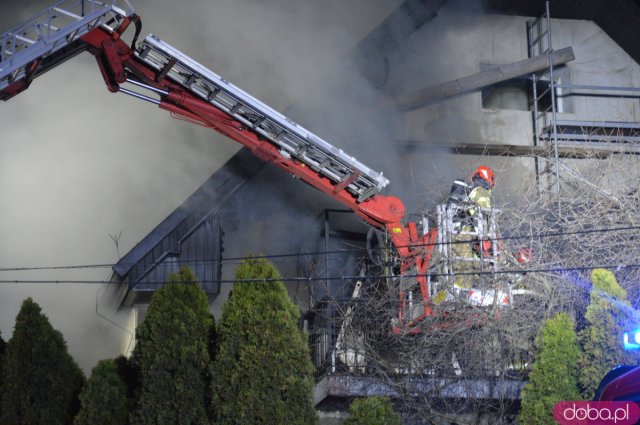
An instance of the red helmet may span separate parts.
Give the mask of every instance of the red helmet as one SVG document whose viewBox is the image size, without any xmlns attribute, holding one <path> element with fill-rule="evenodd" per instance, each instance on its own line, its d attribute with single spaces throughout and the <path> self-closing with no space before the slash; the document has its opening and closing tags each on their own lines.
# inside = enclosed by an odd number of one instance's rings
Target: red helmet
<svg viewBox="0 0 640 425">
<path fill-rule="evenodd" d="M 518 250 L 516 254 L 516 258 L 519 264 L 525 264 L 530 262 L 533 258 L 533 253 L 531 249 L 527 247 L 523 247 Z"/>
<path fill-rule="evenodd" d="M 472 179 L 477 177 L 487 182 L 488 183 L 490 188 L 493 188 L 495 184 L 494 175 L 493 171 L 488 167 L 486 166 L 481 166 L 477 168 L 472 176 Z"/>
</svg>

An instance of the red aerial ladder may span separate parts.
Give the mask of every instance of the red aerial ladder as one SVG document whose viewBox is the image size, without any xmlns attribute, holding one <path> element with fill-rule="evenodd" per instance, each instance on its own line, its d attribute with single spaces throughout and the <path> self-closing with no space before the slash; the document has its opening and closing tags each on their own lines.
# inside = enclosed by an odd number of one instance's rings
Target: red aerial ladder
<svg viewBox="0 0 640 425">
<path fill-rule="evenodd" d="M 389 182 L 382 174 L 371 169 L 230 83 L 152 34 L 137 42 L 142 23 L 127 0 L 100 1 L 96 0 L 62 0 L 28 21 L 0 36 L 0 99 L 7 100 L 28 88 L 34 78 L 84 50 L 94 55 L 109 91 L 124 93 L 155 104 L 175 117 L 212 129 L 244 145 L 260 158 L 273 163 L 345 205 L 364 221 L 385 234 L 395 261 L 393 281 L 398 295 L 398 311 L 394 326 L 395 332 L 410 333 L 419 332 L 425 318 L 435 315 L 428 270 L 438 231 L 428 227 L 426 217 L 419 222 L 410 221 L 405 218 L 405 206 L 399 198 L 379 194 Z M 130 46 L 121 39 L 122 33 L 133 23 L 136 29 Z"/>
</svg>

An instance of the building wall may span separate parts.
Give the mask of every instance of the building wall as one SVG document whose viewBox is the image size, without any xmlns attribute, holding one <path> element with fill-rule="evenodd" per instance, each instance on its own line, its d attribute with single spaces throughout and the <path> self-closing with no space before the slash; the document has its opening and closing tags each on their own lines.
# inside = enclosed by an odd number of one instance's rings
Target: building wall
<svg viewBox="0 0 640 425">
<path fill-rule="evenodd" d="M 415 33 L 391 58 L 391 79 L 386 89 L 389 94 L 398 93 L 404 94 L 479 72 L 487 64 L 507 64 L 527 58 L 526 17 L 474 14 L 460 10 L 455 3 L 446 5 L 435 20 Z M 531 112 L 520 110 L 482 108 L 482 92 L 475 92 L 433 104 L 406 114 L 404 139 L 424 144 L 473 143 L 531 145 L 533 137 Z M 566 66 L 572 84 L 619 86 L 630 87 L 637 86 L 640 67 L 594 23 L 589 21 L 552 19 L 553 49 L 572 47 L 576 59 Z M 497 186 L 494 193 L 498 201 L 509 199 L 534 179 L 533 160 L 443 155 L 435 151 L 417 149 L 412 153 L 414 165 L 411 169 L 411 178 L 439 187 L 443 192 L 451 175 L 449 168 L 460 174 L 471 171 L 481 162 L 491 166 L 497 171 Z M 640 118 L 637 99 L 606 99 L 590 97 L 571 97 L 568 101 L 571 112 L 558 114 L 558 119 L 613 121 L 636 121 Z M 579 170 L 595 166 L 591 161 L 574 161 L 571 165 Z M 617 162 L 623 163 L 636 160 L 617 158 Z"/>
<path fill-rule="evenodd" d="M 439 17 L 412 35 L 390 59 L 390 81 L 382 92 L 375 91 L 353 74 L 355 70 L 347 64 L 337 66 L 343 83 L 327 80 L 317 81 L 287 112 L 291 117 L 374 168 L 383 171 L 392 181 L 387 193 L 401 196 L 411 213 L 435 205 L 445 198 L 452 180 L 471 171 L 480 163 L 492 166 L 498 173 L 498 184 L 495 194 L 498 202 L 509 200 L 534 181 L 533 159 L 441 155 L 432 151 L 408 151 L 402 147 L 402 140 L 422 141 L 426 143 L 474 143 L 532 145 L 531 111 L 483 108 L 481 93 L 472 93 L 405 114 L 393 113 L 388 93 L 401 93 L 478 72 L 487 64 L 511 63 L 527 57 L 525 18 L 501 16 L 464 16 L 458 21 L 448 14 L 455 12 L 445 8 Z M 221 214 L 225 258 L 232 259 L 251 255 L 323 251 L 323 209 L 341 206 L 273 167 L 266 167 L 232 198 Z M 577 59 L 568 66 L 572 83 L 631 86 L 639 67 L 590 21 L 553 21 L 554 44 L 559 48 L 572 46 Z M 290 294 L 303 310 L 309 305 L 311 293 L 320 298 L 323 294 L 348 295 L 348 288 L 339 288 L 341 282 L 325 283 L 318 281 L 312 283 L 286 282 Z M 599 101 L 604 113 L 598 117 L 590 98 L 572 98 L 572 112 L 560 115 L 567 119 L 614 119 L 619 100 Z M 324 272 L 323 259 L 319 256 L 274 259 L 284 278 L 300 276 L 311 270 L 321 276 Z M 221 295 L 211 301 L 212 311 L 219 317 L 235 273 L 235 261 L 223 262 Z M 345 258 L 333 259 L 330 274 L 353 273 L 353 266 L 347 265 Z M 622 77 L 612 82 L 608 79 L 617 60 Z M 600 50 L 614 56 L 616 60 L 600 58 Z M 575 165 L 584 166 L 584 160 Z"/>
</svg>

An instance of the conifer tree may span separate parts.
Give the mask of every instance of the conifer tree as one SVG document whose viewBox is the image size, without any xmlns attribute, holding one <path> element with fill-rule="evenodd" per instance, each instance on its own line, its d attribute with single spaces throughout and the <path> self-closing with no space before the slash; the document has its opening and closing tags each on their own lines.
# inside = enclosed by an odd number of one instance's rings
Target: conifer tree
<svg viewBox="0 0 640 425">
<path fill-rule="evenodd" d="M 574 329 L 574 324 L 566 313 L 560 313 L 544 322 L 536 341 L 536 349 L 533 367 L 526 385 L 522 393 L 521 409 L 519 416 L 519 423 L 523 425 L 535 424 L 540 425 L 555 425 L 556 423 L 553 417 L 553 409 L 556 403 L 562 401 L 579 399 L 576 364 L 579 354 L 579 347 L 577 343 L 577 336 Z"/>
<path fill-rule="evenodd" d="M 139 381 L 135 406 L 131 421 L 134 425 L 196 425 L 209 423 L 206 406 L 207 383 L 210 360 L 208 338 L 212 324 L 212 317 L 209 313 L 206 295 L 196 281 L 196 277 L 190 269 L 185 267 L 176 275 L 171 275 L 168 284 L 155 292 L 151 300 L 146 317 L 137 330 L 137 342 L 132 357 L 132 362 L 137 371 Z"/>
<path fill-rule="evenodd" d="M 217 424 L 267 424 L 271 425 L 312 424 L 317 421 L 312 399 L 314 369 L 312 365 L 306 336 L 298 327 L 299 310 L 290 299 L 279 274 L 273 265 L 262 259 L 247 259 L 238 267 L 232 292 L 224 307 L 218 330 L 218 347 L 213 376 L 213 408 Z"/>
<path fill-rule="evenodd" d="M 125 355 L 120 355 L 113 360 L 116 367 L 117 373 L 125 385 L 127 402 L 129 412 L 132 411 L 135 404 L 135 398 L 139 385 L 139 374 L 131 359 L 124 356 Z"/>
<path fill-rule="evenodd" d="M 106 425 L 127 425 L 129 413 L 128 411 L 127 388 L 124 381 L 118 373 L 118 369 L 115 360 L 101 360 L 93 369 L 90 377 L 88 381 L 80 395 L 81 408 L 74 421 L 74 425 L 93 425 L 97 424 Z"/>
<path fill-rule="evenodd" d="M 0 383 L 2 379 L 2 368 L 4 361 L 4 355 L 6 346 L 6 342 L 2 339 L 1 332 L 0 335 Z"/>
<path fill-rule="evenodd" d="M 624 351 L 623 336 L 626 327 L 634 323 L 630 304 L 626 299 L 626 291 L 620 286 L 611 272 L 603 269 L 595 269 L 592 274 L 592 287 L 589 304 L 585 314 L 586 327 L 579 332 L 579 341 L 582 351 L 578 362 L 580 371 L 579 379 L 582 395 L 585 399 L 591 399 L 599 383 L 608 371 L 619 365 L 637 365 L 638 359 L 637 355 Z"/>
<path fill-rule="evenodd" d="M 84 381 L 83 373 L 68 352 L 66 344 L 61 333 L 52 327 L 47 317 L 41 313 L 41 308 L 29 297 L 23 303 L 20 311 L 17 316 L 13 336 L 6 346 L 4 368 L 4 379 L 2 383 L 2 415 L 0 422 L 4 425 L 66 425 L 71 423 L 79 407 L 78 396 Z"/>
<path fill-rule="evenodd" d="M 352 401 L 349 408 L 349 416 L 344 423 L 344 425 L 401 425 L 402 423 L 399 415 L 394 411 L 392 401 L 387 397 L 375 396 L 373 397 L 359 398 Z"/>
</svg>

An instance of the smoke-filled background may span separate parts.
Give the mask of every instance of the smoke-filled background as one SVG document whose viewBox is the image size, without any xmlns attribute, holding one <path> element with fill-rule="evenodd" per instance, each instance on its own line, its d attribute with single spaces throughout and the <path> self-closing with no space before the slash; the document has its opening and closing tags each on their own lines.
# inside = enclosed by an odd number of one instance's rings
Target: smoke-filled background
<svg viewBox="0 0 640 425">
<path fill-rule="evenodd" d="M 385 37 L 403 36 L 387 45 L 385 61 L 367 63 L 367 54 L 375 59 L 375 52 L 365 52 L 364 70 L 378 76 L 371 81 L 363 73 L 361 42 L 403 3 L 399 0 L 300 1 L 288 0 L 232 0 L 198 1 L 138 0 L 132 3 L 142 20 L 144 34 L 153 33 L 218 74 L 388 177 L 392 181 L 385 193 L 402 197 L 410 212 L 432 207 L 447 194 L 452 178 L 465 177 L 481 159 L 476 157 L 456 157 L 421 148 L 419 144 L 474 143 L 531 143 L 530 114 L 524 111 L 483 112 L 480 95 L 462 97 L 403 115 L 396 107 L 397 100 L 413 91 L 477 72 L 482 63 L 508 63 L 527 58 L 524 18 L 491 16 L 482 21 L 475 18 L 485 14 L 481 0 L 442 0 L 437 6 L 420 29 L 405 30 L 415 22 L 397 21 Z M 169 118 L 167 113 L 148 103 L 107 91 L 93 56 L 85 52 L 35 80 L 28 90 L 0 106 L 0 267 L 112 264 L 122 257 L 236 152 L 240 145 L 209 130 Z M 98 283 L 25 284 L 0 282 L 0 330 L 4 339 L 9 339 L 22 300 L 30 295 L 64 334 L 72 353 L 86 371 L 100 359 L 118 354 L 129 335 L 113 323 L 126 324 L 128 311 L 115 312 L 99 302 L 105 289 Z M 316 208 L 301 195 L 280 192 L 277 178 L 272 185 L 261 180 L 254 189 L 263 197 L 234 201 L 245 214 L 226 227 L 225 255 L 241 255 L 254 251 L 251 238 L 237 240 L 233 250 L 228 244 L 232 228 L 249 227 L 258 239 L 262 230 L 276 225 L 284 228 L 280 239 L 269 242 L 267 254 L 295 252 L 286 235 L 302 235 Z M 0 280 L 109 280 L 111 269 L 101 268 L 17 272 L 1 271 Z M 499 173 L 497 199 L 519 190 L 522 173 L 532 176 L 531 160 L 482 159 Z M 6 31 L 53 2 L 0 0 L 0 31 Z M 569 27 L 562 37 L 588 47 L 588 40 L 602 39 L 601 32 Z M 303 207 L 307 222 L 293 220 L 295 212 L 278 213 Z M 272 198 L 273 203 L 261 211 L 255 199 Z M 280 185 L 290 192 L 302 183 Z M 325 196 L 313 193 L 314 203 Z"/>
<path fill-rule="evenodd" d="M 173 210 L 240 147 L 210 131 L 172 119 L 152 105 L 121 95 L 108 93 L 93 57 L 85 52 L 37 79 L 28 90 L 0 106 L 1 139 L 0 148 L 0 263 L 1 267 L 106 264 L 115 262 Z M 318 113 L 322 106 L 330 108 L 345 103 L 340 88 L 363 90 L 354 103 L 366 106 L 372 96 L 364 79 L 336 72 L 358 42 L 401 3 L 397 1 L 370 1 L 366 0 L 309 2 L 282 0 L 263 2 L 244 0 L 175 2 L 142 0 L 132 3 L 143 21 L 143 34 L 152 32 L 240 87 L 281 111 L 293 104 L 303 105 L 318 96 L 307 112 L 302 107 L 294 118 L 376 169 L 383 169 L 373 145 L 384 137 L 361 137 L 377 133 L 364 111 L 353 110 L 353 120 L 348 116 L 328 127 L 332 118 Z M 101 284 L 51 284 L 1 283 L 0 288 L 0 329 L 5 340 L 9 338 L 22 300 L 30 295 L 41 305 L 54 326 L 64 333 L 72 354 L 87 371 L 98 359 L 118 354 L 123 331 L 99 315 L 119 323 L 124 319 L 112 311 L 100 311 Z M 1 280 L 108 280 L 110 268 L 97 269 L 2 272 Z M 4 32 L 53 2 L 3 0 L 0 11 L 0 31 Z M 389 115 L 389 123 L 374 122 L 387 136 L 397 119 Z M 338 95 L 329 105 L 322 83 L 328 81 L 335 85 L 329 92 Z M 356 140 L 333 141 L 335 135 L 350 135 Z M 353 147 L 363 144 L 368 148 L 353 153 Z M 117 249 L 111 237 L 121 234 Z"/>
</svg>

